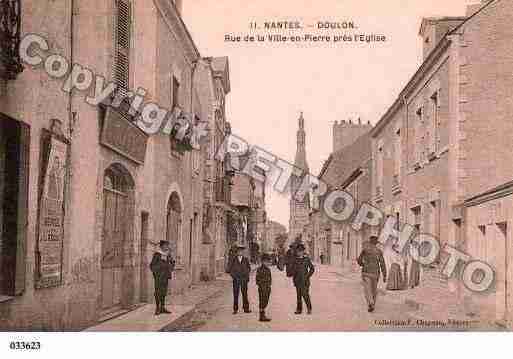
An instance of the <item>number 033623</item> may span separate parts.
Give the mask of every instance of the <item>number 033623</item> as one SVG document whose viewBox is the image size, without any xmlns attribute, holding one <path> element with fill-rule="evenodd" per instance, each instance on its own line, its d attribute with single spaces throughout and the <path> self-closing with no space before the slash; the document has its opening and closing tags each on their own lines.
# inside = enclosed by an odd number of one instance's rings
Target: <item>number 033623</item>
<svg viewBox="0 0 513 359">
<path fill-rule="evenodd" d="M 41 349 L 41 343 L 37 341 L 11 341 L 9 344 L 9 348 L 12 350 L 37 350 Z"/>
</svg>

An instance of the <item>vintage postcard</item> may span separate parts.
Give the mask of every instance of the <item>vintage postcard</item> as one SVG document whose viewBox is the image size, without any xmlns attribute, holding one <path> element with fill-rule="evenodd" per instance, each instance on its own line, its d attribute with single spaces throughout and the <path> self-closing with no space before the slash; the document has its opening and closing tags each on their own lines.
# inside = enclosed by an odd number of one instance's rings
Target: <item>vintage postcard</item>
<svg viewBox="0 0 513 359">
<path fill-rule="evenodd" d="M 509 332 L 513 325 L 513 0 L 321 0 L 258 0 L 0 0 L 0 331 L 7 334 L 9 351 L 40 350 L 40 340 L 24 341 L 8 335 L 19 332 L 151 332 Z"/>
</svg>

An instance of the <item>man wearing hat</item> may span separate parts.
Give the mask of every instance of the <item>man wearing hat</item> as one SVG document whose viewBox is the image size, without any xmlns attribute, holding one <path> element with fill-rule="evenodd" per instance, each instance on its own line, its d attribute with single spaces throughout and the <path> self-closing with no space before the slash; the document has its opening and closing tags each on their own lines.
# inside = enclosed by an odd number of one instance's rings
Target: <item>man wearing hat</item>
<svg viewBox="0 0 513 359">
<path fill-rule="evenodd" d="M 312 306 L 309 292 L 310 284 L 310 278 L 315 271 L 315 269 L 309 257 L 305 255 L 305 247 L 302 243 L 296 245 L 296 257 L 294 263 L 293 282 L 296 288 L 297 300 L 297 306 L 295 314 L 301 314 L 303 301 L 306 303 L 308 315 L 312 313 Z"/>
<path fill-rule="evenodd" d="M 263 253 L 261 259 L 261 266 L 257 269 L 256 278 L 256 283 L 258 287 L 259 299 L 259 304 L 260 314 L 259 321 L 266 322 L 272 321 L 266 316 L 265 311 L 268 304 L 271 292 L 272 278 L 271 271 L 269 267 L 271 263 L 271 257 L 267 253 Z"/>
<path fill-rule="evenodd" d="M 159 247 L 153 256 L 150 266 L 154 278 L 155 296 L 155 301 L 156 305 L 155 316 L 163 313 L 167 314 L 171 313 L 165 308 L 165 301 L 168 289 L 168 281 L 171 277 L 171 274 L 175 266 L 175 261 L 171 256 L 169 242 L 163 240 L 159 242 Z"/>
<path fill-rule="evenodd" d="M 362 268 L 362 278 L 365 296 L 368 306 L 368 312 L 373 312 L 375 307 L 376 302 L 378 281 L 381 273 L 383 277 L 383 282 L 386 282 L 387 274 L 385 263 L 382 251 L 377 247 L 378 237 L 374 235 L 369 237 L 369 242 L 365 243 L 357 261 Z"/>
<path fill-rule="evenodd" d="M 292 244 L 290 244 L 288 249 L 285 255 L 285 262 L 286 276 L 289 277 L 293 277 L 294 273 L 294 264 L 296 257 L 296 245 Z"/>
<path fill-rule="evenodd" d="M 233 280 L 233 314 L 237 314 L 238 312 L 239 293 L 242 293 L 243 301 L 243 308 L 245 313 L 252 313 L 249 307 L 248 292 L 248 284 L 250 276 L 251 269 L 249 261 L 246 257 L 244 257 L 242 251 L 246 248 L 243 246 L 237 246 L 237 252 L 235 256 L 231 258 L 228 268 L 228 272 L 231 276 Z"/>
</svg>

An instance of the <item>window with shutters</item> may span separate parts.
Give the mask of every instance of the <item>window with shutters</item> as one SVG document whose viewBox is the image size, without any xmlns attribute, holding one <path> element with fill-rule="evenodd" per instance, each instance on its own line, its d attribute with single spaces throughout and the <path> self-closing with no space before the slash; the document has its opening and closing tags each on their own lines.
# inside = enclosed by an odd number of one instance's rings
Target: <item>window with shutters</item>
<svg viewBox="0 0 513 359">
<path fill-rule="evenodd" d="M 439 94 L 437 90 L 430 98 L 432 116 L 431 123 L 431 133 L 429 147 L 430 160 L 438 150 L 439 136 L 439 109 L 440 105 L 439 100 Z"/>
<path fill-rule="evenodd" d="M 411 210 L 413 217 L 413 224 L 417 234 L 420 233 L 421 229 L 422 221 L 422 215 L 421 206 L 419 205 L 411 208 Z"/>
<path fill-rule="evenodd" d="M 441 220 L 440 214 L 441 204 L 440 200 L 430 201 L 430 203 L 425 206 L 427 212 L 426 215 L 428 223 L 426 223 L 426 227 L 429 231 L 430 235 L 434 236 L 437 241 L 440 241 L 440 218 Z"/>
<path fill-rule="evenodd" d="M 226 181 L 224 174 L 224 162 L 218 162 L 218 164 L 216 168 L 216 177 L 215 181 L 216 195 L 216 201 L 223 202 L 226 200 L 225 195 L 225 179 Z"/>
<path fill-rule="evenodd" d="M 359 178 L 355 180 L 354 185 L 353 183 L 354 189 L 353 198 L 356 204 L 357 203 L 358 205 L 359 201 L 359 186 L 358 184 L 360 180 L 360 176 Z"/>
<path fill-rule="evenodd" d="M 224 216 L 220 214 L 219 213 L 216 217 L 217 224 L 216 229 L 216 258 L 217 260 L 221 259 L 225 256 L 226 248 L 226 229 Z"/>
<path fill-rule="evenodd" d="M 179 108 L 180 106 L 180 84 L 178 80 L 175 76 L 171 76 L 171 108 L 174 109 L 177 107 Z M 171 136 L 170 143 L 171 141 L 171 151 L 173 155 L 179 157 L 183 155 L 184 154 L 179 151 L 178 150 L 178 143 L 176 139 Z"/>
<path fill-rule="evenodd" d="M 420 168 L 420 166 L 423 150 L 423 144 L 424 132 L 423 134 L 424 111 L 421 105 L 416 111 L 416 117 L 414 125 L 414 141 L 415 139 L 414 148 L 414 169 Z"/>
<path fill-rule="evenodd" d="M 21 19 L 21 0 L 0 0 L 0 78 L 7 80 L 14 80 L 19 73 L 22 72 L 23 68 L 19 54 Z"/>
<path fill-rule="evenodd" d="M 29 135 L 29 126 L 4 116 L 0 113 L 0 297 L 21 295 L 25 288 L 26 232 L 27 228 L 28 200 L 28 172 L 29 146 L 30 142 Z"/>
<path fill-rule="evenodd" d="M 132 21 L 131 4 L 129 0 L 116 0 L 115 38 L 115 56 L 113 74 L 113 79 L 118 88 L 118 94 L 125 95 L 129 91 L 130 85 L 130 59 L 131 37 L 131 25 Z"/>
<path fill-rule="evenodd" d="M 352 251 L 351 244 L 351 234 L 349 230 L 347 232 L 347 245 L 346 256 L 346 260 L 348 260 L 348 262 L 351 258 L 351 249 Z"/>
<path fill-rule="evenodd" d="M 402 163 L 401 162 L 402 157 L 401 134 L 401 129 L 397 128 L 395 132 L 394 145 L 394 158 L 393 156 L 394 164 L 394 172 L 392 182 L 392 192 L 397 194 L 400 190 L 401 178 L 401 167 Z"/>
<path fill-rule="evenodd" d="M 376 195 L 377 198 L 381 198 L 383 194 L 383 185 L 384 163 L 384 145 L 382 141 L 381 140 L 377 147 L 376 162 L 376 187 L 375 191 Z"/>
<path fill-rule="evenodd" d="M 201 152 L 198 150 L 193 150 L 192 152 L 193 166 L 193 170 L 194 174 L 198 175 L 200 172 L 200 168 L 201 162 L 200 164 L 201 156 Z M 201 121 L 199 117 L 195 115 L 194 125 L 197 126 Z M 194 139 L 195 143 L 197 140 L 195 137 Z"/>
<path fill-rule="evenodd" d="M 401 157 L 402 153 L 401 148 L 401 129 L 397 129 L 395 135 L 394 157 L 394 175 L 398 176 L 397 177 L 397 180 L 399 180 L 400 173 L 401 169 Z"/>
<path fill-rule="evenodd" d="M 179 108 L 180 104 L 180 84 L 178 80 L 175 76 L 172 76 L 172 94 L 171 99 L 172 97 L 172 102 L 171 107 L 173 108 L 178 106 Z"/>
<path fill-rule="evenodd" d="M 167 210 L 167 215 L 166 238 L 170 244 L 172 252 L 175 256 L 175 259 L 178 265 L 183 265 L 183 254 L 182 229 L 182 203 L 179 196 L 178 196 L 177 192 L 173 192 L 170 197 L 168 201 Z"/>
</svg>

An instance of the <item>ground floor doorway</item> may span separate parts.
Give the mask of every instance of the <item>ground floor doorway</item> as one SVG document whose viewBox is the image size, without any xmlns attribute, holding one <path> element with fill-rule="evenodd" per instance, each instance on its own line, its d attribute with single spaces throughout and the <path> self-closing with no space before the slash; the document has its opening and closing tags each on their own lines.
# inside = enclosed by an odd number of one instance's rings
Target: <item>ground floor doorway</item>
<svg viewBox="0 0 513 359">
<path fill-rule="evenodd" d="M 131 215 L 131 203 L 133 203 L 133 181 L 128 172 L 120 165 L 113 165 L 106 170 L 104 175 L 103 198 L 104 211 L 101 265 L 101 308 L 104 313 L 113 312 L 122 309 L 123 303 L 123 294 L 128 284 L 127 281 L 131 277 L 125 268 L 125 261 L 126 249 L 130 244 L 132 238 L 131 234 L 132 223 L 134 219 Z"/>
</svg>

